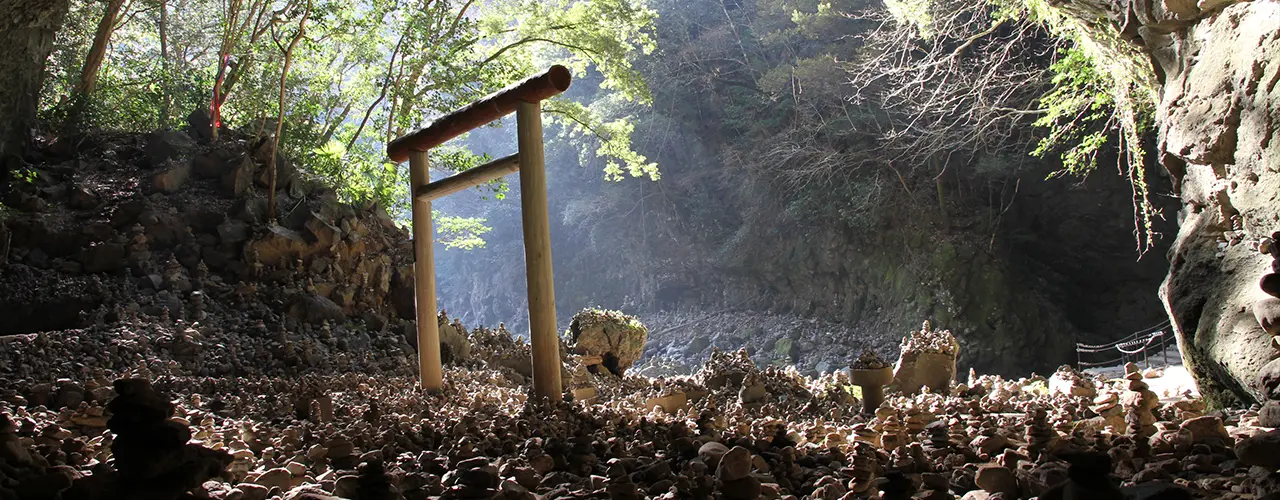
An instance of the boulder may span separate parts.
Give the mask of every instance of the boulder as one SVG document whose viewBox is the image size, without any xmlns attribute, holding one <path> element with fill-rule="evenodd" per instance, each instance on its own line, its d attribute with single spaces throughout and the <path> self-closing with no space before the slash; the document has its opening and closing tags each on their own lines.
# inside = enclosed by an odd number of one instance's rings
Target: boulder
<svg viewBox="0 0 1280 500">
<path fill-rule="evenodd" d="M 121 243 L 97 243 L 82 249 L 79 256 L 79 261 L 83 266 L 83 271 L 91 273 L 98 273 L 102 272 L 109 273 L 127 267 L 127 249 Z"/>
<path fill-rule="evenodd" d="M 1235 446 L 1235 451 L 1240 463 L 1251 466 L 1258 466 L 1274 470 L 1280 468 L 1280 431 L 1271 431 L 1266 433 L 1257 435 L 1242 440 Z"/>
<path fill-rule="evenodd" d="M 438 333 L 441 346 L 441 363 L 457 363 L 469 359 L 471 348 L 470 342 L 467 338 L 465 329 L 461 327 L 461 323 L 450 324 L 446 315 L 440 314 L 438 318 Z"/>
<path fill-rule="evenodd" d="M 698 451 L 698 457 L 711 469 L 717 468 L 721 458 L 730 450 L 725 445 L 714 441 L 703 444 Z"/>
<path fill-rule="evenodd" d="M 1017 478 L 1011 470 L 1007 468 L 998 466 L 985 466 L 979 468 L 975 479 L 976 484 L 984 491 L 994 494 L 1000 493 L 1012 497 L 1016 497 L 1018 490 L 1018 483 Z"/>
<path fill-rule="evenodd" d="M 152 177 L 152 185 L 155 190 L 166 193 L 172 193 L 176 192 L 184 186 L 190 175 L 191 168 L 189 164 L 181 164 L 168 168 Z"/>
<path fill-rule="evenodd" d="M 599 356 L 603 359 L 602 365 L 612 373 L 620 376 L 641 356 L 647 339 L 648 330 L 638 319 L 620 312 L 596 309 L 584 309 L 573 317 L 569 329 L 570 340 L 576 353 Z"/>
<path fill-rule="evenodd" d="M 145 153 L 149 166 L 156 168 L 163 166 L 169 161 L 190 153 L 197 146 L 188 134 L 171 130 L 160 130 L 147 135 Z"/>
<path fill-rule="evenodd" d="M 341 322 L 345 320 L 346 316 L 342 308 L 328 298 L 313 293 L 309 293 L 302 296 L 291 305 L 288 312 L 290 317 L 313 324 L 321 324 L 325 321 L 335 322 Z"/>
<path fill-rule="evenodd" d="M 70 193 L 70 204 L 73 208 L 81 210 L 89 210 L 97 207 L 101 201 L 101 197 L 92 189 L 86 186 L 75 186 Z"/>
<path fill-rule="evenodd" d="M 955 377 L 959 345 L 955 338 L 949 330 L 931 328 L 929 322 L 925 321 L 921 329 L 910 333 L 902 341 L 900 357 L 894 368 L 894 384 L 904 393 L 913 394 L 926 387 L 935 392 L 944 392 L 948 390 Z"/>
<path fill-rule="evenodd" d="M 1256 301 L 1253 305 L 1253 311 L 1255 318 L 1261 327 L 1270 335 L 1280 335 L 1280 298 L 1272 297 L 1267 297 Z"/>
<path fill-rule="evenodd" d="M 1258 426 L 1272 428 L 1280 428 L 1280 401 L 1269 401 L 1263 405 L 1259 412 L 1258 419 Z"/>
<path fill-rule="evenodd" d="M 1232 441 L 1220 417 L 1207 415 L 1187 420 L 1182 423 L 1180 428 L 1190 432 L 1193 442 L 1198 444 L 1203 443 L 1229 445 Z"/>
<path fill-rule="evenodd" d="M 312 250 L 302 235 L 297 232 L 278 225 L 271 225 L 263 236 L 247 243 L 246 254 L 255 254 L 257 261 L 267 266 L 277 267 L 292 266 L 297 258 L 308 256 Z"/>
<path fill-rule="evenodd" d="M 1257 375 L 1257 380 L 1263 394 L 1268 400 L 1280 400 L 1280 358 L 1269 362 L 1260 369 Z"/>
<path fill-rule="evenodd" d="M 1184 206 L 1177 216 L 1178 234 L 1168 255 L 1170 267 L 1159 294 L 1173 322 L 1185 363 L 1205 398 L 1227 406 L 1236 400 L 1248 404 L 1268 400 L 1267 389 L 1256 376 L 1274 356 L 1273 337 L 1258 323 L 1272 321 L 1271 303 L 1248 311 L 1263 292 L 1259 278 L 1271 268 L 1273 258 L 1242 244 L 1219 245 L 1226 232 L 1242 225 L 1251 240 L 1274 228 L 1271 222 L 1280 218 L 1280 204 L 1275 203 L 1275 193 L 1280 192 L 1280 141 L 1274 141 L 1274 123 L 1280 123 L 1280 87 L 1257 84 L 1280 72 L 1280 61 L 1271 55 L 1280 52 L 1280 37 L 1276 37 L 1274 4 L 1247 1 L 1224 6 L 1219 11 L 1202 13 L 1180 30 L 1173 44 L 1153 37 L 1148 42 L 1157 74 L 1162 76 L 1155 116 L 1159 139 L 1155 153 L 1172 176 Z"/>
<path fill-rule="evenodd" d="M 716 479 L 722 482 L 727 483 L 749 477 L 751 471 L 752 455 L 749 450 L 741 446 L 735 446 L 723 455 L 720 459 L 716 469 Z"/>
<path fill-rule="evenodd" d="M 253 178 L 256 167 L 251 158 L 246 157 L 241 160 L 234 167 L 227 170 L 221 177 L 221 186 L 223 195 L 234 198 L 242 196 L 252 186 Z"/>
<path fill-rule="evenodd" d="M 228 219 L 217 226 L 217 232 L 219 237 L 223 243 L 239 243 L 248 240 L 250 236 L 250 225 L 244 221 L 233 219 Z"/>
<path fill-rule="evenodd" d="M 208 110 L 197 108 L 188 115 L 187 120 L 188 129 L 192 137 L 197 138 L 201 143 L 206 143 L 212 140 L 213 123 Z"/>
</svg>

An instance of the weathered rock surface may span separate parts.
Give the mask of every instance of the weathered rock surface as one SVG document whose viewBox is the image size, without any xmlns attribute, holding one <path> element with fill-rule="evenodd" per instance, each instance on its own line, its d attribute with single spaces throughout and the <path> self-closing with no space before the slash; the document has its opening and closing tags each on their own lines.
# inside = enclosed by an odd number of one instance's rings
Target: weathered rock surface
<svg viewBox="0 0 1280 500">
<path fill-rule="evenodd" d="M 1177 215 L 1178 235 L 1169 254 L 1170 270 L 1159 292 L 1178 336 L 1183 358 L 1207 397 L 1256 402 L 1267 398 L 1257 373 L 1280 353 L 1265 326 L 1276 313 L 1259 286 L 1259 278 L 1273 270 L 1274 234 L 1280 227 L 1280 205 L 1275 202 L 1280 187 L 1280 129 L 1280 30 L 1276 29 L 1280 5 L 1273 1 L 1136 1 L 1068 0 L 1054 5 L 1099 29 L 1113 29 L 1142 47 L 1134 58 L 1135 64 L 1151 68 L 1159 94 L 1156 115 L 1159 139 L 1157 152 L 1183 202 Z"/>
<path fill-rule="evenodd" d="M 1260 304 L 1267 310 L 1250 310 L 1261 296 L 1257 278 L 1272 270 L 1271 258 L 1241 242 L 1256 241 L 1280 229 L 1280 208 L 1275 199 L 1280 183 L 1280 88 L 1274 84 L 1280 76 L 1280 30 L 1276 29 L 1280 3 L 1262 2 L 1219 2 L 1219 7 L 1203 11 L 1191 8 L 1178 23 L 1186 28 L 1178 30 L 1149 29 L 1142 35 L 1154 52 L 1163 81 L 1157 120 L 1160 130 L 1160 150 L 1166 167 L 1179 178 L 1183 209 L 1178 215 L 1180 231 L 1171 254 L 1171 270 L 1160 292 L 1174 323 L 1185 361 L 1205 393 L 1230 395 L 1248 402 L 1264 399 L 1264 388 L 1256 381 L 1259 370 L 1280 353 L 1272 343 L 1270 334 L 1255 320 L 1254 314 L 1270 315 L 1267 303 Z"/>
</svg>

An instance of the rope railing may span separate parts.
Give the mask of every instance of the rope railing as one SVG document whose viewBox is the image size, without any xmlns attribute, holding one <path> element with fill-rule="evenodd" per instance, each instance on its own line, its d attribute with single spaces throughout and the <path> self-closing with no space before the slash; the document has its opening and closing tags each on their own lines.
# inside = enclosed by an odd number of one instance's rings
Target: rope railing
<svg viewBox="0 0 1280 500">
<path fill-rule="evenodd" d="M 1170 321 L 1165 321 L 1161 323 L 1133 333 L 1121 339 L 1105 344 L 1090 344 L 1076 343 L 1078 369 L 1112 366 L 1141 359 L 1149 369 L 1151 352 L 1155 347 L 1162 356 L 1164 366 L 1168 365 L 1166 347 L 1169 343 Z M 1118 351 L 1119 356 L 1101 360 L 1084 361 L 1085 355 L 1099 355 Z"/>
</svg>

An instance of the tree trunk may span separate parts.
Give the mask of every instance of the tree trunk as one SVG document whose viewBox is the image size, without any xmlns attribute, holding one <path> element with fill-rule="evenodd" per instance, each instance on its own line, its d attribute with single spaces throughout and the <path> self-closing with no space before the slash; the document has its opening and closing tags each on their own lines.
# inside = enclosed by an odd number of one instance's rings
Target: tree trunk
<svg viewBox="0 0 1280 500">
<path fill-rule="evenodd" d="M 55 35 L 61 26 L 69 7 L 69 0 L 0 0 L 0 39 L 0 46 L 5 47 L 0 53 L 0 118 L 0 170 L 0 196 L 7 193 L 12 170 L 20 160 L 29 145 L 30 133 L 35 123 L 41 89 L 45 74 L 45 62 L 53 48 Z"/>
<path fill-rule="evenodd" d="M 276 124 L 275 133 L 271 143 L 270 154 L 267 161 L 269 170 L 268 215 L 269 220 L 274 221 L 276 216 L 276 188 L 278 173 L 281 167 L 276 160 L 285 117 L 286 105 L 285 101 L 287 76 L 292 62 L 293 53 L 297 45 L 304 36 L 306 25 L 311 12 L 311 0 L 307 0 L 306 6 L 299 23 L 298 30 L 285 51 L 280 83 L 278 117 Z"/>
<path fill-rule="evenodd" d="M 97 29 L 93 43 L 84 63 L 79 83 L 76 88 L 76 94 L 82 99 L 88 96 L 95 89 L 97 77 L 106 53 L 110 38 L 115 30 L 117 18 L 125 0 L 108 0 L 106 7 Z"/>
<path fill-rule="evenodd" d="M 160 10 L 158 30 L 162 62 L 162 81 L 161 85 L 162 95 L 162 106 L 159 119 L 160 121 L 160 128 L 166 128 L 169 123 L 171 114 L 170 73 L 168 43 L 167 0 L 160 0 L 159 5 Z"/>
</svg>

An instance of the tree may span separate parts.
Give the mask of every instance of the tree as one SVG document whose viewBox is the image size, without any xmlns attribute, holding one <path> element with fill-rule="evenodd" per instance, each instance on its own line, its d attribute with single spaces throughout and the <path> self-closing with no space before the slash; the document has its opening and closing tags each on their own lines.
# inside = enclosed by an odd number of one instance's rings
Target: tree
<svg viewBox="0 0 1280 500">
<path fill-rule="evenodd" d="M 29 146 L 30 133 L 35 124 L 40 93 L 45 75 L 45 62 L 53 48 L 54 39 L 69 8 L 69 0 L 0 0 L 0 11 L 5 13 L 0 22 L 0 46 L 6 47 L 0 54 L 0 118 L 0 154 L 0 195 L 6 194 L 14 171 L 21 163 L 21 159 Z"/>
<path fill-rule="evenodd" d="M 80 81 L 76 88 L 76 95 L 82 99 L 88 96 L 94 90 L 100 69 L 107 51 L 110 39 L 116 29 L 119 15 L 125 0 L 106 0 L 103 13 L 95 34 L 92 45 L 86 58 L 81 72 Z"/>
<path fill-rule="evenodd" d="M 271 139 L 268 157 L 269 179 L 268 204 L 268 218 L 274 220 L 276 213 L 275 198 L 278 172 L 281 167 L 276 160 L 276 155 L 279 141 L 281 140 L 286 109 L 286 83 L 295 48 L 304 36 L 307 22 L 312 12 L 312 0 L 305 0 L 305 5 L 301 7 L 301 18 L 298 23 L 298 28 L 290 40 L 288 46 L 282 48 L 284 60 L 280 78 L 279 93 L 278 116 L 274 133 Z M 297 8 L 293 3 L 285 9 L 291 11 L 290 7 Z M 280 46 L 280 40 L 276 37 L 275 42 Z"/>
</svg>

